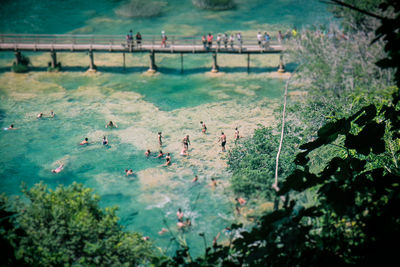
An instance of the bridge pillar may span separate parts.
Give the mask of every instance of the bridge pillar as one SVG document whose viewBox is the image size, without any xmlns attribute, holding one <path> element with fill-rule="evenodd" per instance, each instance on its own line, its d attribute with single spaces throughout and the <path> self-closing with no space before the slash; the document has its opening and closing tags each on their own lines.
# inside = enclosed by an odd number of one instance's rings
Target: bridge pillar
<svg viewBox="0 0 400 267">
<path fill-rule="evenodd" d="M 219 71 L 219 66 L 217 64 L 217 54 L 215 53 L 212 54 L 213 59 L 213 63 L 211 72 L 214 73 L 220 72 Z"/>
<path fill-rule="evenodd" d="M 95 71 L 97 67 L 96 66 L 94 63 L 94 60 L 93 51 L 89 51 L 89 56 L 90 60 L 89 71 Z"/>
<path fill-rule="evenodd" d="M 154 51 L 151 51 L 150 55 L 149 53 L 149 59 L 150 59 L 149 63 L 149 68 L 147 72 L 151 73 L 155 73 L 157 69 L 157 67 L 155 63 L 155 55 Z"/>
<path fill-rule="evenodd" d="M 277 72 L 280 73 L 284 73 L 285 71 L 285 67 L 283 63 L 283 57 L 281 53 L 280 56 L 280 60 L 279 67 Z"/>
<path fill-rule="evenodd" d="M 56 68 L 57 66 L 57 58 L 56 53 L 57 52 L 53 51 L 51 53 L 51 66 L 52 68 Z"/>
<path fill-rule="evenodd" d="M 247 73 L 250 73 L 250 55 L 248 52 L 247 57 Z"/>
</svg>

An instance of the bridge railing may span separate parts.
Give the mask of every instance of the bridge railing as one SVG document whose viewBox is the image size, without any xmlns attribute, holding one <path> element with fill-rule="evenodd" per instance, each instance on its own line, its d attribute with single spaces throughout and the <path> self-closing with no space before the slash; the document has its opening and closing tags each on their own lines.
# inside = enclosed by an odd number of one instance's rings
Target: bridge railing
<svg viewBox="0 0 400 267">
<path fill-rule="evenodd" d="M 80 45 L 78 44 L 87 45 L 127 45 L 126 35 L 93 35 L 71 34 L 14 34 L 0 34 L 0 43 L 23 44 L 73 44 Z M 167 35 L 167 46 L 202 46 L 203 44 L 200 36 Z M 161 45 L 161 35 L 142 35 L 142 39 L 141 43 L 144 47 L 149 45 L 156 47 Z M 258 41 L 256 36 L 252 36 L 242 35 L 242 46 L 258 46 Z M 277 45 L 281 44 L 273 36 L 268 45 Z M 215 47 L 217 36 L 214 34 L 213 45 Z M 235 38 L 234 45 L 237 46 L 239 45 L 236 35 Z M 224 47 L 224 43 L 221 39 L 221 47 Z M 134 39 L 134 45 L 136 45 L 136 41 Z M 230 45 L 229 40 L 228 42 L 228 48 Z"/>
</svg>

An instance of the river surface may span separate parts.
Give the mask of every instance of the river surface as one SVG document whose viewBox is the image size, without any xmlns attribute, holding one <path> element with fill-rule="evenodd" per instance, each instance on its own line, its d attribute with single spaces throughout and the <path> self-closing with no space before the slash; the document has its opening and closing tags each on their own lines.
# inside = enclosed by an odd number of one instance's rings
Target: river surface
<svg viewBox="0 0 400 267">
<path fill-rule="evenodd" d="M 275 74 L 279 59 L 276 55 L 258 55 L 251 58 L 251 73 L 247 74 L 247 57 L 243 55 L 222 55 L 218 57 L 221 73 L 211 74 L 211 55 L 184 55 L 184 74 L 180 73 L 180 55 L 155 55 L 159 71 L 154 75 L 145 74 L 148 67 L 148 54 L 126 55 L 126 69 L 122 67 L 122 54 L 95 54 L 95 63 L 98 67 L 98 73 L 86 73 L 90 58 L 84 53 L 58 53 L 58 59 L 64 67 L 61 73 L 47 73 L 46 68 L 51 56 L 47 53 L 26 53 L 32 63 L 32 71 L 26 74 L 14 74 L 9 71 L 14 53 L 3 51 L 0 55 L 0 123 L 2 129 L 14 124 L 16 131 L 0 130 L 0 191 L 10 195 L 19 194 L 22 181 L 30 187 L 42 180 L 51 188 L 76 181 L 94 189 L 95 193 L 101 196 L 101 207 L 119 206 L 120 223 L 128 230 L 137 231 L 149 237 L 159 247 L 171 254 L 178 245 L 174 242 L 169 246 L 172 234 L 189 245 L 194 256 L 203 254 L 203 242 L 198 233 L 204 233 L 208 243 L 222 229 L 238 219 L 234 213 L 233 197 L 229 188 L 229 174 L 226 170 L 226 153 L 222 152 L 217 138 L 223 130 L 227 136 L 227 150 L 233 147 L 234 128 L 238 127 L 242 136 L 249 136 L 258 124 L 274 125 L 274 111 L 281 103 L 285 77 Z M 285 31 L 295 26 L 299 28 L 312 24 L 325 24 L 331 19 L 324 4 L 318 1 L 302 0 L 267 1 L 263 0 L 238 0 L 236 10 L 217 12 L 197 10 L 189 0 L 166 1 L 159 17 L 130 19 L 117 16 L 114 10 L 125 2 L 116 0 L 59 1 L 5 0 L 0 7 L 0 33 L 77 34 L 126 34 L 129 29 L 146 34 L 159 34 L 163 29 L 168 34 L 197 35 L 213 32 L 240 32 L 252 37 L 259 31 L 268 31 L 274 35 L 279 30 Z M 176 230 L 176 210 L 182 209 L 185 216 L 191 219 L 193 226 L 185 234 Z M 161 131 L 164 138 L 161 150 L 171 153 L 172 165 L 164 168 L 165 159 L 153 158 L 160 148 L 156 134 Z M 184 135 L 190 135 L 189 157 L 179 156 Z M 50 172 L 61 163 L 65 165 L 63 171 L 57 174 Z M 200 121 L 204 121 L 208 129 L 206 135 L 201 132 Z M 118 128 L 105 128 L 106 123 L 111 120 L 117 124 Z M 108 137 L 109 145 L 104 147 L 101 142 L 104 135 Z M 124 169 L 133 169 L 135 176 L 126 176 Z M 160 228 L 169 228 L 171 232 L 160 236 Z M 90 140 L 88 146 L 78 145 L 86 137 Z M 149 159 L 143 155 L 148 148 L 153 152 Z M 217 188 L 210 186 L 211 178 L 217 179 Z M 191 182 L 196 174 L 200 178 L 196 184 Z M 35 118 L 39 112 L 45 113 L 42 119 Z M 51 109 L 57 114 L 53 119 L 49 115 Z"/>
</svg>

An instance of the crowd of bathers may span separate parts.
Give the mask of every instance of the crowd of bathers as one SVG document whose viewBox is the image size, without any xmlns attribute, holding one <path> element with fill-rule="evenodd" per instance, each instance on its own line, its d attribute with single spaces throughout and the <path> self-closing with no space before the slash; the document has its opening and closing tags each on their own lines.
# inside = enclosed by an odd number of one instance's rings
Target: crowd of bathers
<svg viewBox="0 0 400 267">
<path fill-rule="evenodd" d="M 161 148 L 163 144 L 163 139 L 162 132 L 158 132 L 157 138 L 160 149 L 158 153 L 154 158 L 165 158 L 166 162 L 163 166 L 167 166 L 171 165 L 171 157 L 170 153 L 163 153 Z M 191 222 L 189 218 L 184 219 L 183 211 L 179 208 L 177 214 L 178 220 L 177 225 L 178 229 L 183 230 L 187 229 L 191 226 Z M 189 135 L 185 135 L 182 141 L 182 149 L 180 153 L 181 156 L 189 156 L 189 150 L 190 140 Z M 221 143 L 222 152 L 226 152 L 226 140 L 227 138 L 223 131 L 217 141 Z M 243 198 L 239 197 L 234 200 L 237 202 L 236 209 L 237 213 L 240 214 L 240 206 L 245 204 L 246 202 Z M 65 164 L 61 162 L 57 168 L 50 170 L 54 173 L 60 173 L 64 168 Z M 118 125 L 112 121 L 109 121 L 105 126 L 105 128 L 118 128 Z M 202 121 L 200 121 L 201 131 L 203 134 L 207 134 L 207 128 L 206 124 Z M 89 139 L 86 137 L 78 144 L 82 146 L 86 146 L 90 144 Z M 236 126 L 234 138 L 235 142 L 240 138 L 239 131 Z M 210 186 L 214 188 L 217 187 L 217 181 L 213 178 L 211 178 Z M 125 169 L 126 176 L 134 175 L 133 169 Z M 103 145 L 108 146 L 109 142 L 106 136 L 103 136 L 102 143 Z M 4 130 L 17 130 L 12 123 L 8 128 L 4 128 Z M 145 157 L 150 157 L 152 153 L 149 148 L 145 152 Z M 41 119 L 46 116 L 41 112 L 37 115 L 37 119 Z M 55 113 L 51 110 L 48 116 L 51 118 L 55 118 Z M 169 231 L 163 227 L 159 234 L 161 235 Z M 198 182 L 198 177 L 196 174 L 192 181 L 194 183 Z M 143 240 L 147 240 L 150 238 L 146 236 Z"/>
</svg>

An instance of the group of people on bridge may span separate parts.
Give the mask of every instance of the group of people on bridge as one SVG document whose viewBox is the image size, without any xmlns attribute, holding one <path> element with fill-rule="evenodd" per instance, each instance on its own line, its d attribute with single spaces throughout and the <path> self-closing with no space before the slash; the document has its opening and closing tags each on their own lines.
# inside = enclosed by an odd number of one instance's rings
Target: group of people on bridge
<svg viewBox="0 0 400 267">
<path fill-rule="evenodd" d="M 228 45 L 232 50 L 236 44 L 240 48 L 242 48 L 243 40 L 241 32 L 236 33 L 228 35 L 227 33 L 220 34 L 222 33 L 217 34 L 215 41 L 212 33 L 208 33 L 208 35 L 201 35 L 201 40 L 205 50 L 209 50 L 212 46 L 214 42 L 219 50 L 222 46 L 223 47 L 228 50 Z M 128 47 L 131 48 L 135 45 L 136 40 L 136 46 L 140 48 L 142 44 L 142 35 L 138 31 L 134 38 L 132 29 L 130 30 L 126 36 L 126 39 Z M 259 31 L 256 37 L 258 44 L 261 48 L 268 48 L 272 38 L 268 32 L 261 33 Z M 291 30 L 289 30 L 284 34 L 279 30 L 277 34 L 276 39 L 280 45 L 285 39 L 289 39 L 292 37 L 296 37 L 298 34 L 296 27 Z M 164 30 L 161 33 L 161 47 L 166 47 L 168 38 Z"/>
</svg>

